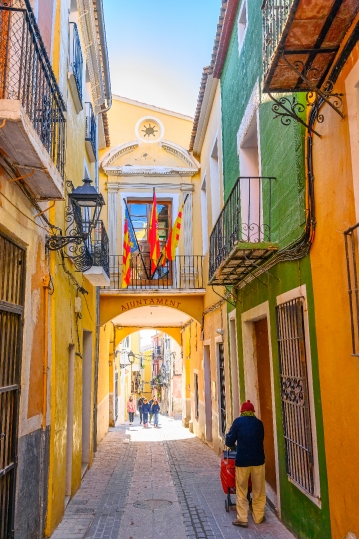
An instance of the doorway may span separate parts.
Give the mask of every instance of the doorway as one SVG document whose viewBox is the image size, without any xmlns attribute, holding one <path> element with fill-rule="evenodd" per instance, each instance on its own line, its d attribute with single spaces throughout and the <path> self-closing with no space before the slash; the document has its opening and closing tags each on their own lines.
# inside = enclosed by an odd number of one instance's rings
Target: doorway
<svg viewBox="0 0 359 539">
<path fill-rule="evenodd" d="M 204 345 L 204 384 L 205 406 L 205 437 L 207 442 L 212 442 L 213 438 L 212 433 L 212 403 L 211 380 L 210 353 L 210 345 Z"/>
<path fill-rule="evenodd" d="M 275 494 L 277 491 L 276 475 L 275 452 L 273 418 L 271 377 L 270 356 L 268 333 L 268 327 L 267 318 L 262 318 L 254 323 L 256 347 L 258 390 L 260 417 L 264 425 L 265 436 L 264 441 L 264 448 L 266 459 L 266 481 Z"/>
<path fill-rule="evenodd" d="M 83 350 L 82 373 L 82 475 L 83 475 L 88 465 L 90 457 L 90 442 L 91 420 L 91 404 L 92 370 L 92 332 L 84 330 L 83 333 Z"/>
<path fill-rule="evenodd" d="M 74 377 L 75 355 L 75 348 L 73 344 L 69 345 L 68 360 L 68 385 L 67 414 L 67 426 L 66 449 L 66 478 L 65 501 L 66 506 L 69 500 L 70 500 L 72 487 L 72 464 L 73 442 L 73 426 L 74 404 Z"/>
</svg>

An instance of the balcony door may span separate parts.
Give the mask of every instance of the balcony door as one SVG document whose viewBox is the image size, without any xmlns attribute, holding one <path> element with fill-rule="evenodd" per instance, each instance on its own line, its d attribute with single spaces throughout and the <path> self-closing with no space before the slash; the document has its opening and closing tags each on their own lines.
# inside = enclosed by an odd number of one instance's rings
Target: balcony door
<svg viewBox="0 0 359 539">
<path fill-rule="evenodd" d="M 173 284 L 173 271 L 172 264 L 167 261 L 163 267 L 160 261 L 155 272 L 151 272 L 151 266 L 149 236 L 150 223 L 152 207 L 152 200 L 138 200 L 132 199 L 127 202 L 130 216 L 139 247 L 141 253 L 132 255 L 131 268 L 131 286 L 157 286 L 165 288 Z M 164 201 L 157 202 L 158 222 L 158 230 L 161 252 L 166 244 L 172 225 L 172 202 Z"/>
</svg>

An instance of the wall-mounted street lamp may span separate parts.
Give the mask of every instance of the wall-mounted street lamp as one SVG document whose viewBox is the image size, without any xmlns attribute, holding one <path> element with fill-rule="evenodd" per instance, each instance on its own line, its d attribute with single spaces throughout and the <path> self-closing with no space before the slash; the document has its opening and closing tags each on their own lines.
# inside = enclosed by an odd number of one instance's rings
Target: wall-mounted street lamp
<svg viewBox="0 0 359 539">
<path fill-rule="evenodd" d="M 69 204 L 66 208 L 65 220 L 67 224 L 66 235 L 61 233 L 50 236 L 46 242 L 47 249 L 55 251 L 62 249 L 67 246 L 69 246 L 66 256 L 72 259 L 76 267 L 80 271 L 87 271 L 93 264 L 93 258 L 91 236 L 92 232 L 98 224 L 102 207 L 105 203 L 103 196 L 92 185 L 92 180 L 85 178 L 82 185 L 74 189 L 73 188 L 72 182 L 67 182 L 67 186 L 73 190 L 68 195 Z"/>
</svg>

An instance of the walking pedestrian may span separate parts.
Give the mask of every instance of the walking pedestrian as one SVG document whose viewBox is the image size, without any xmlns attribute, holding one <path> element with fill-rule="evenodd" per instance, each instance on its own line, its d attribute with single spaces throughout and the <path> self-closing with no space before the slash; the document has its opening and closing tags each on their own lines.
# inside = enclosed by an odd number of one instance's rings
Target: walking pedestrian
<svg viewBox="0 0 359 539">
<path fill-rule="evenodd" d="M 150 406 L 149 421 L 150 425 L 151 424 L 153 416 L 152 409 L 152 407 L 155 397 L 154 395 L 149 402 Z"/>
<path fill-rule="evenodd" d="M 262 523 L 265 519 L 265 506 L 266 502 L 265 479 L 265 458 L 263 442 L 264 440 L 264 427 L 262 421 L 255 416 L 255 412 L 253 404 L 249 401 L 242 403 L 240 417 L 236 418 L 233 423 L 230 430 L 226 436 L 225 442 L 228 447 L 232 447 L 236 445 L 236 499 L 237 519 L 232 522 L 233 525 L 248 528 L 248 517 L 249 503 L 247 497 L 249 475 L 251 475 L 252 491 L 252 507 L 253 519 L 256 524 Z"/>
<path fill-rule="evenodd" d="M 154 398 L 152 406 L 152 413 L 154 416 L 154 426 L 155 428 L 159 428 L 159 424 L 158 423 L 159 419 L 160 407 L 156 398 Z"/>
<path fill-rule="evenodd" d="M 138 400 L 137 406 L 139 411 L 140 417 L 140 424 L 142 424 L 143 417 L 142 416 L 142 409 L 144 398 L 142 394 Z"/>
<path fill-rule="evenodd" d="M 132 425 L 134 421 L 134 414 L 136 410 L 136 403 L 132 395 L 131 394 L 127 403 L 127 409 L 129 416 L 129 424 Z"/>
<path fill-rule="evenodd" d="M 150 410 L 150 406 L 148 400 L 145 398 L 144 398 L 142 406 L 142 412 L 143 424 L 144 428 L 149 428 L 148 422 L 148 418 Z"/>
</svg>

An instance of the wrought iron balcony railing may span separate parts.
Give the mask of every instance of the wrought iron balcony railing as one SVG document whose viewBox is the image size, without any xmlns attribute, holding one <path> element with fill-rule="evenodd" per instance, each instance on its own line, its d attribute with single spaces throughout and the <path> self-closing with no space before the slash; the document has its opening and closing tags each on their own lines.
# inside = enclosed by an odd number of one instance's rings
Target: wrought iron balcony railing
<svg viewBox="0 0 359 539">
<path fill-rule="evenodd" d="M 263 249 L 263 244 L 271 242 L 271 219 L 272 187 L 273 177 L 239 177 L 234 186 L 219 216 L 210 236 L 209 275 L 210 283 L 219 267 L 231 256 L 233 250 L 238 250 L 240 243 L 244 249 L 249 244 L 257 245 L 259 249 Z"/>
<path fill-rule="evenodd" d="M 167 261 L 165 266 L 159 266 L 152 278 L 147 268 L 150 268 L 150 257 L 148 253 L 134 254 L 131 259 L 131 282 L 127 289 L 136 290 L 143 290 L 147 289 L 166 290 L 172 289 L 177 290 L 195 290 L 204 288 L 203 267 L 203 260 L 205 258 L 201 255 L 180 255 L 176 256 L 174 261 Z M 122 255 L 110 255 L 110 285 L 107 289 L 117 290 L 122 288 L 122 263 L 123 259 Z"/>
<path fill-rule="evenodd" d="M 90 159 L 92 162 L 96 161 L 97 155 L 97 142 L 96 121 L 95 116 L 93 110 L 92 104 L 88 102 L 85 103 L 86 109 L 86 133 L 85 137 L 86 145 L 89 155 Z"/>
<path fill-rule="evenodd" d="M 272 60 L 282 36 L 283 31 L 289 16 L 290 10 L 294 0 L 264 0 L 262 5 L 263 19 L 263 72 L 265 77 L 269 69 Z"/>
<path fill-rule="evenodd" d="M 80 102 L 82 101 L 83 81 L 83 58 L 78 30 L 77 23 L 70 23 L 70 67 L 76 82 L 76 85 Z"/>
<path fill-rule="evenodd" d="M 98 267 L 102 267 L 105 273 L 110 277 L 109 258 L 109 241 L 108 237 L 103 221 L 99 220 L 91 235 L 89 239 L 88 248 L 93 261 L 92 266 Z"/>
<path fill-rule="evenodd" d="M 21 104 L 57 169 L 63 177 L 65 160 L 65 105 L 54 75 L 33 14 L 25 8 L 11 7 L 1 2 L 0 11 L 0 100 L 18 100 Z"/>
</svg>

